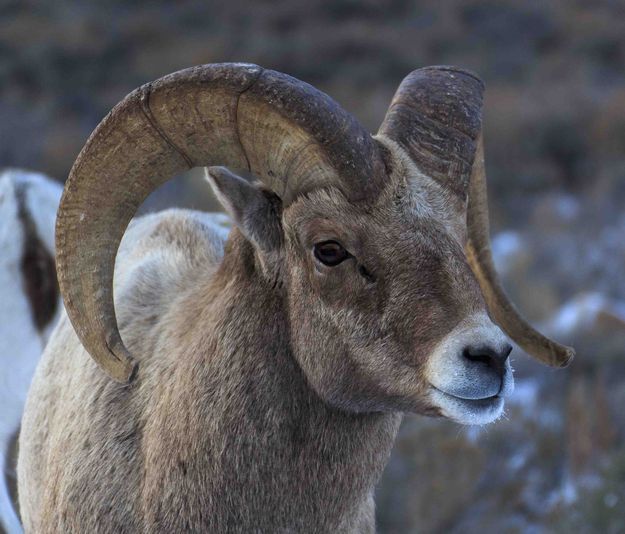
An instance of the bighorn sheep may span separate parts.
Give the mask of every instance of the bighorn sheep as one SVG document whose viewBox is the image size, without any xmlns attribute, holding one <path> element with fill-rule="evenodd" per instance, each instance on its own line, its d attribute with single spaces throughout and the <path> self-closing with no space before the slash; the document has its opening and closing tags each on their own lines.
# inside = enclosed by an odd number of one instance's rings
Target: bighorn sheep
<svg viewBox="0 0 625 534">
<path fill-rule="evenodd" d="M 30 381 L 60 307 L 60 301 L 54 263 L 54 223 L 62 189 L 61 185 L 40 174 L 14 169 L 8 169 L 0 173 L 0 395 L 0 526 L 10 534 L 22 531 L 11 501 L 8 484 L 9 471 L 13 471 L 11 449 L 18 430 Z"/>
<path fill-rule="evenodd" d="M 370 135 L 328 96 L 284 74 L 245 64 L 219 64 L 187 69 L 143 86 L 122 100 L 96 129 L 76 161 L 66 185 L 57 221 L 57 270 L 67 312 L 52 337 L 36 373 L 24 415 L 18 470 L 20 502 L 27 532 L 360 532 L 374 530 L 373 488 L 387 460 L 403 411 L 445 416 L 463 423 L 486 423 L 498 417 L 512 383 L 507 340 L 486 312 L 524 349 L 549 365 L 565 365 L 573 352 L 542 337 L 519 317 L 498 285 L 489 250 L 481 133 L 482 83 L 472 74 L 448 66 L 415 70 L 401 84 L 377 136 Z M 172 175 L 193 166 L 209 166 L 208 179 L 235 224 L 224 247 L 207 215 L 174 210 L 140 219 L 131 225 L 115 259 L 123 233 L 144 197 Z M 216 164 L 253 173 L 262 183 L 251 184 Z"/>
</svg>

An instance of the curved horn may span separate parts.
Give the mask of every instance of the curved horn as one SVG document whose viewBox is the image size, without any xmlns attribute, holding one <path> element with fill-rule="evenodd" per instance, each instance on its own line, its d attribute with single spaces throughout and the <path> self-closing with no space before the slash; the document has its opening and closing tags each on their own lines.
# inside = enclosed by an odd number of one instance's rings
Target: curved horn
<svg viewBox="0 0 625 534">
<path fill-rule="evenodd" d="M 83 345 L 99 365 L 113 378 L 122 382 L 130 381 L 137 367 L 120 337 L 114 309 L 112 284 L 115 256 L 125 229 L 141 203 L 151 192 L 172 176 L 195 166 L 223 165 L 253 172 L 288 205 L 300 194 L 331 183 L 352 200 L 364 200 L 377 191 L 385 171 L 376 143 L 355 119 L 325 94 L 291 77 L 253 65 L 241 64 L 217 64 L 186 69 L 145 85 L 131 93 L 111 111 L 95 130 L 76 160 L 66 184 L 57 219 L 56 236 L 58 279 L 68 315 Z"/>
<path fill-rule="evenodd" d="M 456 199 L 455 205 L 464 215 L 466 210 L 468 239 L 466 250 L 468 261 L 478 281 L 492 317 L 518 345 L 541 362 L 554 366 L 566 366 L 574 355 L 573 349 L 555 343 L 532 328 L 520 315 L 505 293 L 495 270 L 490 249 L 486 184 L 481 128 L 481 115 L 484 85 L 473 73 L 450 67 L 429 67 L 414 71 L 403 80 L 395 95 L 379 132 L 400 144 L 423 173 L 435 180 L 451 193 L 450 199 Z"/>
<path fill-rule="evenodd" d="M 559 344 L 545 337 L 526 322 L 506 295 L 495 269 L 490 248 L 488 210 L 483 144 L 480 137 L 470 182 L 469 199 L 467 213 L 468 240 L 465 249 L 469 263 L 478 281 L 490 312 L 494 319 L 517 344 L 526 352 L 547 365 L 561 367 L 568 365 L 575 354 L 573 349 Z"/>
<path fill-rule="evenodd" d="M 473 161 L 481 128 L 482 100 L 484 85 L 474 74 L 452 67 L 436 66 L 416 70 L 406 76 L 395 93 L 384 120 L 378 132 L 398 143 L 408 154 L 422 172 L 439 183 L 459 200 L 459 208 L 464 210 Z"/>
</svg>

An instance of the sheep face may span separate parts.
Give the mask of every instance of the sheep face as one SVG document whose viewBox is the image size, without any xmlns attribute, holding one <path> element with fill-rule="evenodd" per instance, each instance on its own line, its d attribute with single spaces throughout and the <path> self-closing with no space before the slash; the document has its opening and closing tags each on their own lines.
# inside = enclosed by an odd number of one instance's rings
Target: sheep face
<svg viewBox="0 0 625 534">
<path fill-rule="evenodd" d="M 407 411 L 448 417 L 462 423 L 481 424 L 495 420 L 503 411 L 503 398 L 512 388 L 512 373 L 507 358 L 511 348 L 502 332 L 489 320 L 480 289 L 464 254 L 466 235 L 463 212 L 452 209 L 441 188 L 395 151 L 393 171 L 383 192 L 373 203 L 354 204 L 332 186 L 303 196 L 282 212 L 277 198 L 242 181 L 225 170 L 210 173 L 218 196 L 254 247 L 266 278 L 282 282 L 288 304 L 294 354 L 311 385 L 329 404 L 352 411 Z"/>
<path fill-rule="evenodd" d="M 327 401 L 343 408 L 360 411 L 404 410 L 426 414 L 443 415 L 463 423 L 487 423 L 502 414 L 504 396 L 512 388 L 512 374 L 507 358 L 510 347 L 501 331 L 489 320 L 479 286 L 464 255 L 465 234 L 463 221 L 452 212 L 435 184 L 408 166 L 392 175 L 387 188 L 374 205 L 361 206 L 349 202 L 336 190 L 326 189 L 304 197 L 284 213 L 288 297 L 295 354 L 310 382 Z"/>
</svg>

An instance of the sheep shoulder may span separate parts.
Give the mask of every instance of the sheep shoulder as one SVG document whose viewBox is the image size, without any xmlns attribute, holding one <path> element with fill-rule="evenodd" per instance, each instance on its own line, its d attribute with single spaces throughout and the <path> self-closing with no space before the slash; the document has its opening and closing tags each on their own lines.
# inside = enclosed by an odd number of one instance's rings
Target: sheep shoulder
<svg viewBox="0 0 625 534">
<path fill-rule="evenodd" d="M 198 276 L 209 279 L 221 263 L 228 225 L 226 216 L 183 210 L 169 210 L 137 218 L 131 223 L 124 237 L 116 260 L 115 283 L 116 309 L 123 339 L 141 365 L 142 385 L 123 386 L 112 381 L 95 365 L 80 343 L 64 312 L 45 349 L 34 377 L 24 413 L 20 443 L 19 474 L 19 491 L 25 529 L 31 532 L 61 532 L 67 527 L 57 509 L 72 510 L 79 514 L 81 527 L 88 525 L 91 531 L 125 531 L 130 527 L 139 529 L 139 490 L 143 476 L 140 458 L 143 423 L 154 408 L 154 383 L 157 376 L 166 373 L 173 353 L 158 349 L 168 334 L 177 303 L 195 289 Z M 83 493 L 86 485 L 100 488 L 92 495 Z M 111 508 L 120 514 L 107 514 Z M 28 511 L 38 512 L 32 517 Z"/>
<path fill-rule="evenodd" d="M 122 241 L 116 261 L 114 288 L 116 311 L 121 334 L 128 348 L 139 360 L 154 352 L 149 345 L 158 341 L 150 332 L 155 329 L 161 330 L 167 315 L 174 307 L 173 303 L 197 290 L 199 280 L 204 284 L 218 268 L 223 256 L 225 243 L 229 230 L 229 218 L 223 214 L 174 209 L 140 217 L 131 223 Z"/>
</svg>

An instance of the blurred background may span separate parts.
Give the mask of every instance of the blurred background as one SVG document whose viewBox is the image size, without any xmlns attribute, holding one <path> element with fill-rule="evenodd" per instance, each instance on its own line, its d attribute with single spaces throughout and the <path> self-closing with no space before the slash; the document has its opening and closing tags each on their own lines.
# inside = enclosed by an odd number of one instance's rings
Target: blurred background
<svg viewBox="0 0 625 534">
<path fill-rule="evenodd" d="M 137 86 L 180 68 L 209 62 L 246 61 L 288 73 L 327 92 L 375 133 L 399 81 L 415 67 L 449 63 L 476 71 L 487 84 L 484 127 L 493 245 L 497 265 L 509 294 L 527 317 L 550 335 L 577 348 L 577 358 L 566 371 L 555 371 L 535 365 L 517 348 L 513 354 L 517 386 L 503 419 L 485 428 L 465 428 L 443 421 L 407 416 L 376 497 L 380 533 L 445 532 L 625 532 L 625 2 L 618 0 L 495 1 L 481 0 L 408 1 L 296 0 L 207 2 L 24 0 L 0 0 L 0 167 L 31 168 L 63 181 L 88 135 L 111 107 Z M 197 171 L 168 182 L 147 201 L 144 211 L 175 205 L 214 210 L 216 206 Z"/>
</svg>

